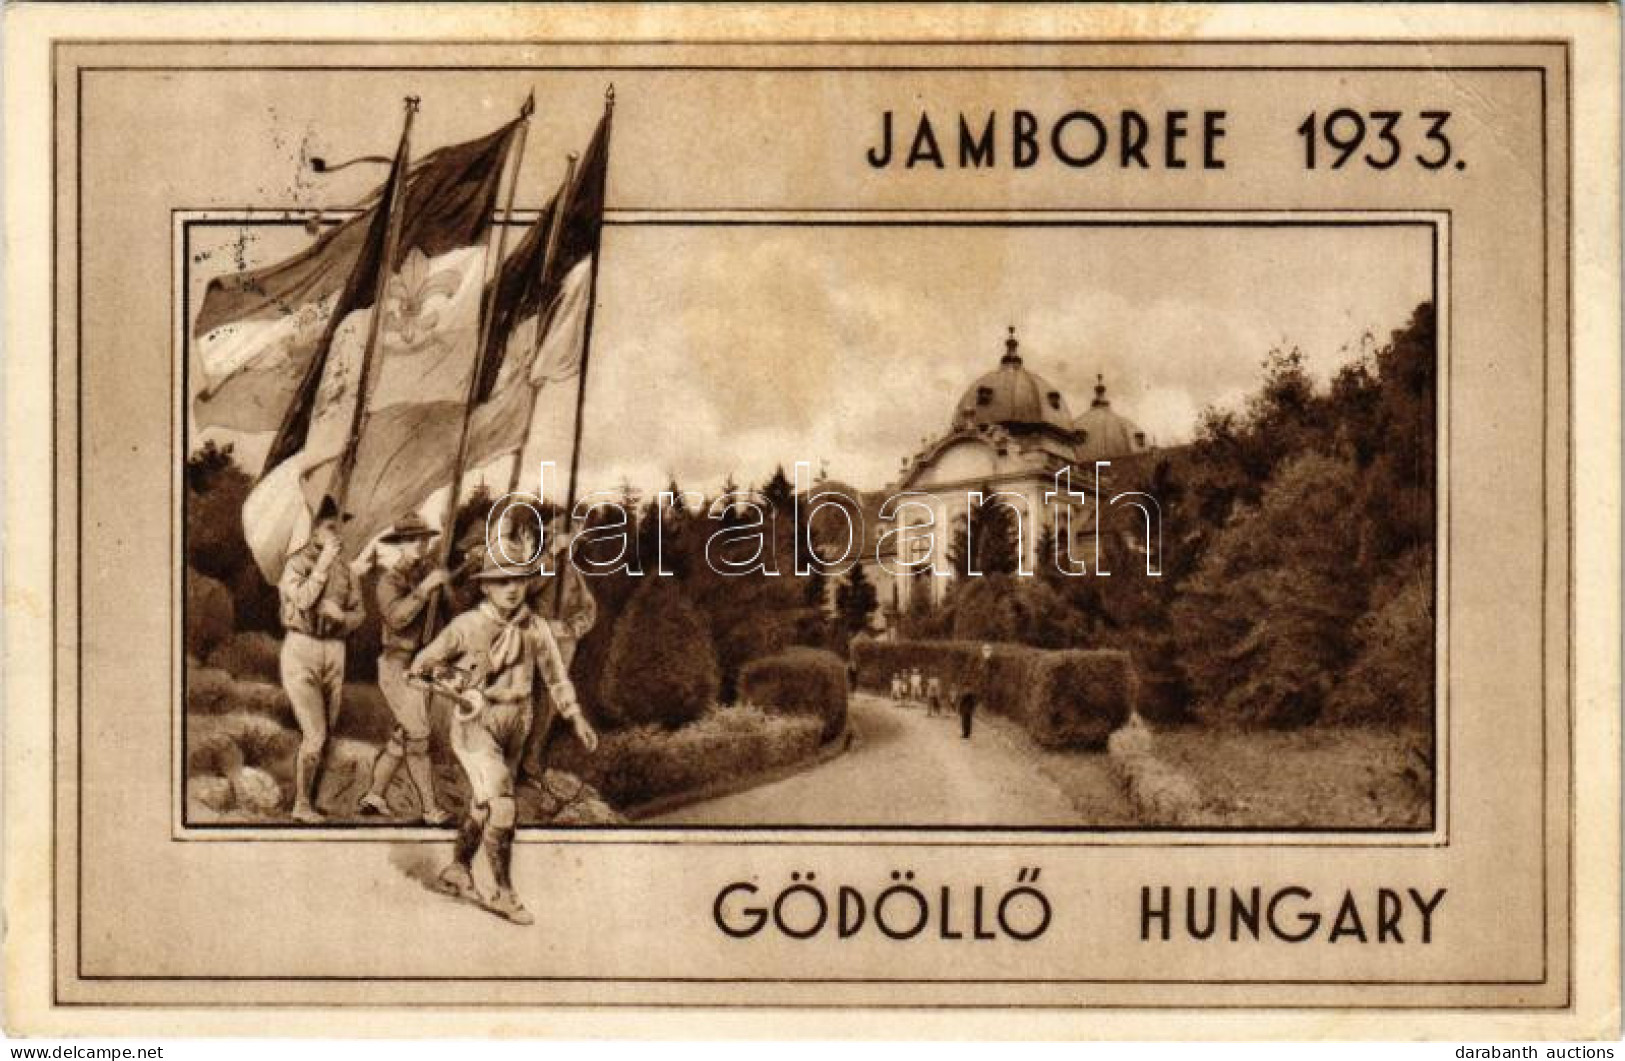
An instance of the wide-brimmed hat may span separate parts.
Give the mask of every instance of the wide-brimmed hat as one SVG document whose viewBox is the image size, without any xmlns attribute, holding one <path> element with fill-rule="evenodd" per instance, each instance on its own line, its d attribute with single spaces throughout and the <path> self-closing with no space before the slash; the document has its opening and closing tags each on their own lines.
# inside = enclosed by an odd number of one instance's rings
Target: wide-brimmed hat
<svg viewBox="0 0 1625 1061">
<path fill-rule="evenodd" d="M 430 525 L 414 512 L 399 520 L 379 539 L 382 543 L 395 544 L 410 540 L 431 538 L 437 536 L 439 531 Z"/>
<path fill-rule="evenodd" d="M 470 576 L 472 581 L 507 581 L 517 579 L 526 579 L 534 577 L 538 574 L 538 565 L 534 563 L 528 564 L 504 564 L 494 552 L 487 550 L 480 569 Z"/>
</svg>

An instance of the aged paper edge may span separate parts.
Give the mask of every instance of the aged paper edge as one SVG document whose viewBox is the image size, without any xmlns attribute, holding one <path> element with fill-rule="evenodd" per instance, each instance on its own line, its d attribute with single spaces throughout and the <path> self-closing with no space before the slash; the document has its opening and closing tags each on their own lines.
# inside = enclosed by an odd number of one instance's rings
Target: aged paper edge
<svg viewBox="0 0 1625 1061">
<path fill-rule="evenodd" d="M 591 1011 L 278 1010 L 283 1034 L 471 1034 L 580 1036 L 1123 1037 L 1164 1038 L 1173 1016 L 1187 1038 L 1610 1038 L 1619 1034 L 1619 440 L 1619 85 L 1617 16 L 1612 8 L 1571 6 L 1426 8 L 1370 5 L 1282 9 L 1256 5 L 1161 9 L 1131 5 L 1078 8 L 870 8 L 636 9 L 468 7 L 278 7 L 70 9 L 40 5 L 7 8 L 6 62 L 7 313 L 5 615 L 8 706 L 5 747 L 6 1028 L 18 1034 L 224 1034 L 262 1031 L 258 1011 L 55 1006 L 51 993 L 52 821 L 39 811 L 50 803 L 51 515 L 50 422 L 35 411 L 52 407 L 51 298 L 50 115 L 50 47 L 52 39 L 288 38 L 290 24 L 306 39 L 522 38 L 654 40 L 1069 39 L 1295 38 L 1340 39 L 1568 40 L 1574 57 L 1570 127 L 1585 132 L 1573 140 L 1570 219 L 1574 376 L 1587 384 L 1571 391 L 1575 443 L 1572 482 L 1586 491 L 1574 538 L 1574 642 L 1574 996 L 1570 1010 L 1554 1013 L 1465 1010 L 1046 1012 L 884 1010 L 846 1012 L 837 1024 L 816 1010 L 708 1011 L 620 1010 L 612 1027 Z"/>
</svg>

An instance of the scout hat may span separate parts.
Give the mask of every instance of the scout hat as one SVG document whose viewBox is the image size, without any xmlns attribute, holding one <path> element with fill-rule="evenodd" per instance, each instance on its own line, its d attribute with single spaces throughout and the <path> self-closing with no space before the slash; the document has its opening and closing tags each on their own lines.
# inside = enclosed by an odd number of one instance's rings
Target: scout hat
<svg viewBox="0 0 1625 1061">
<path fill-rule="evenodd" d="M 502 564 L 500 558 L 487 551 L 480 569 L 470 576 L 472 581 L 503 581 L 535 577 L 538 573 L 537 564 Z"/>
<path fill-rule="evenodd" d="M 397 521 L 380 539 L 382 543 L 395 544 L 410 540 L 431 538 L 438 535 L 438 530 L 428 524 L 414 512 Z"/>
</svg>

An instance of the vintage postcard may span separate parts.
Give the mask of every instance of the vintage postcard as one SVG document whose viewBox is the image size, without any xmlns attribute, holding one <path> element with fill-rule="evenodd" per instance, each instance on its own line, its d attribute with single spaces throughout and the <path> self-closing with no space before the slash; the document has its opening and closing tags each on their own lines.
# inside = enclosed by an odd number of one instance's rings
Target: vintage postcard
<svg viewBox="0 0 1625 1061">
<path fill-rule="evenodd" d="M 74 10 L 25 5 L 8 10 L 7 1020 L 18 1032 L 251 1031 L 402 1033 L 1600 1037 L 1618 1034 L 1618 85 L 1616 13 L 1604 8 L 730 9 L 379 7 Z"/>
</svg>

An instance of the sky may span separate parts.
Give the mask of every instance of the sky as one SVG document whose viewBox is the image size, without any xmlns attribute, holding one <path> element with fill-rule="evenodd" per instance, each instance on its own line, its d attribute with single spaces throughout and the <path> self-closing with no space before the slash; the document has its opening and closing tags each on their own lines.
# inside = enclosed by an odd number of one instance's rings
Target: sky
<svg viewBox="0 0 1625 1061">
<path fill-rule="evenodd" d="M 1204 405 L 1235 406 L 1259 383 L 1262 360 L 1272 348 L 1300 347 L 1314 376 L 1322 381 L 1359 353 L 1365 334 L 1383 341 L 1431 291 L 1431 229 L 1416 226 L 1134 227 L 1079 223 L 1052 227 L 757 225 L 612 225 L 605 230 L 583 432 L 582 490 L 612 489 L 624 480 L 649 493 L 674 478 L 686 488 L 714 492 L 730 474 L 742 485 L 762 482 L 777 465 L 805 461 L 865 490 L 887 486 L 904 458 L 946 429 L 960 394 L 1001 357 L 1007 326 L 1015 325 L 1026 367 L 1060 388 L 1075 415 L 1087 408 L 1097 372 L 1104 376 L 1114 408 L 1163 446 L 1189 441 Z M 557 386 L 540 401 L 528 464 L 552 458 L 558 483 L 568 462 L 573 387 Z M 297 227 L 251 232 L 247 262 L 273 261 L 308 239 Z M 188 279 L 197 293 L 225 255 L 195 257 Z M 236 438 L 246 460 L 257 461 L 269 439 Z"/>
</svg>

